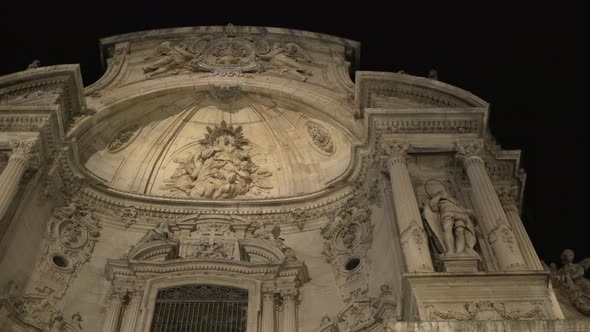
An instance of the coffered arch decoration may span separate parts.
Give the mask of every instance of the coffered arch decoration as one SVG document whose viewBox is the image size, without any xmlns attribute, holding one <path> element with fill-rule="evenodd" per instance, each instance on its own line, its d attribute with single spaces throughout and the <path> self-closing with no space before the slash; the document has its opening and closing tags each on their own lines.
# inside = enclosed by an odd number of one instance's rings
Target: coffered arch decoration
<svg viewBox="0 0 590 332">
<path fill-rule="evenodd" d="M 195 215 L 181 218 L 171 223 L 164 222 L 148 232 L 127 254 L 123 259 L 109 259 L 105 268 L 105 275 L 112 285 L 112 294 L 120 294 L 109 301 L 106 321 L 118 321 L 122 319 L 121 324 L 130 331 L 145 331 L 151 326 L 158 290 L 185 285 L 213 285 L 239 288 L 248 291 L 247 320 L 247 331 L 258 331 L 260 327 L 259 315 L 263 312 L 262 297 L 263 292 L 274 294 L 271 299 L 279 299 L 283 293 L 298 293 L 298 288 L 309 280 L 306 265 L 296 257 L 296 253 L 280 237 L 280 227 L 261 224 L 254 224 L 243 218 L 231 216 Z M 270 302 L 271 308 L 264 311 L 266 315 L 276 316 L 279 309 L 274 302 Z M 117 312 L 109 309 L 117 304 L 126 308 Z M 124 312 L 123 317 L 114 319 L 112 315 L 120 315 Z"/>
</svg>

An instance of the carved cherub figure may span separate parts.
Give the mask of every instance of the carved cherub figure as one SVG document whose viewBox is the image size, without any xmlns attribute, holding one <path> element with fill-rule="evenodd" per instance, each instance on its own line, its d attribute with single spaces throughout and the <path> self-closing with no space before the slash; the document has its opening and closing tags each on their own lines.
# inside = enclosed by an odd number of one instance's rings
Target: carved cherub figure
<svg viewBox="0 0 590 332">
<path fill-rule="evenodd" d="M 160 240 L 164 240 L 169 238 L 171 234 L 171 231 L 169 225 L 167 221 L 162 221 L 153 229 L 148 231 L 144 236 L 138 243 L 138 244 L 150 242 Z"/>
</svg>

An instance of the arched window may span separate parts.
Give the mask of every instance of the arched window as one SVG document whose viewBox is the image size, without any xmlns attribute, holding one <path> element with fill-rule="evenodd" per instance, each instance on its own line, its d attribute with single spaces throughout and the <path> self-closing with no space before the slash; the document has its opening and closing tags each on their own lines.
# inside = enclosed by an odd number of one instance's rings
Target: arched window
<svg viewBox="0 0 590 332">
<path fill-rule="evenodd" d="M 158 291 L 155 310 L 151 328 L 151 332 L 170 331 L 224 331 L 231 332 L 246 331 L 248 298 L 248 291 L 239 288 L 211 285 L 185 285 L 176 287 L 164 288 Z"/>
</svg>

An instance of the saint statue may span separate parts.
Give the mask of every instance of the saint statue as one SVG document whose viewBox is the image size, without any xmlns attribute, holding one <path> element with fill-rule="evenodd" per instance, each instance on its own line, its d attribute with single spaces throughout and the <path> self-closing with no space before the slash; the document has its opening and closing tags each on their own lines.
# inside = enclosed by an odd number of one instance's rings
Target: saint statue
<svg viewBox="0 0 590 332">
<path fill-rule="evenodd" d="M 479 257 L 478 253 L 473 249 L 476 242 L 476 237 L 474 224 L 472 218 L 474 217 L 473 211 L 465 208 L 456 200 L 450 197 L 444 186 L 439 190 L 424 204 L 423 215 L 436 239 L 435 240 L 445 254 L 451 256 L 471 256 Z"/>
</svg>

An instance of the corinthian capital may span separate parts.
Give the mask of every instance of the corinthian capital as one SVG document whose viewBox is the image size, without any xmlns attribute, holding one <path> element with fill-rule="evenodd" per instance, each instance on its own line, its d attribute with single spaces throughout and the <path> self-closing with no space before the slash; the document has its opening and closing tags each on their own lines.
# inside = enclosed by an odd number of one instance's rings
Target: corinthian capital
<svg viewBox="0 0 590 332">
<path fill-rule="evenodd" d="M 495 188 L 498 195 L 498 197 L 500 201 L 503 206 L 507 206 L 512 204 L 516 204 L 516 203 L 518 196 L 518 187 L 514 186 L 500 186 Z"/>
<path fill-rule="evenodd" d="M 26 163 L 30 162 L 32 159 L 37 157 L 38 153 L 38 147 L 39 149 L 38 141 L 34 139 L 24 140 L 15 140 L 17 139 L 9 141 L 9 146 L 12 151 L 10 159 L 17 159 L 21 160 Z"/>
<path fill-rule="evenodd" d="M 388 165 L 392 163 L 401 163 L 406 164 L 407 151 L 410 145 L 406 142 L 383 142 L 381 145 L 384 155 L 384 156 L 387 161 Z"/>
<path fill-rule="evenodd" d="M 482 151 L 484 147 L 484 143 L 483 139 L 477 139 L 475 140 L 463 141 L 459 141 L 456 143 L 457 153 L 457 157 L 462 159 L 466 159 L 472 157 L 479 157 L 479 155 Z"/>
</svg>

